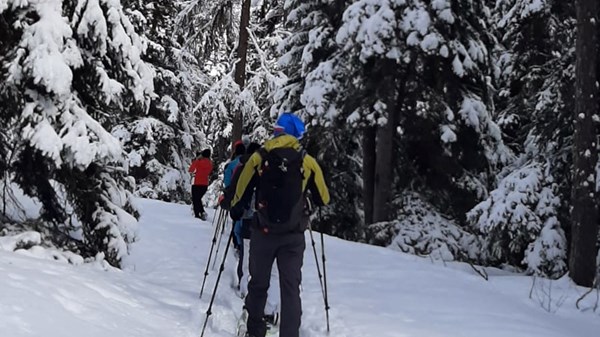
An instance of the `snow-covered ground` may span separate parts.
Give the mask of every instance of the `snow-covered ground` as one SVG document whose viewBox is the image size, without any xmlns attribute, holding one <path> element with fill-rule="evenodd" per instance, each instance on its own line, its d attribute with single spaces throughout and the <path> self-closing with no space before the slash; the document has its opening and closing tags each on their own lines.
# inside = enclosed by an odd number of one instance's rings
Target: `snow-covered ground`
<svg viewBox="0 0 600 337">
<path fill-rule="evenodd" d="M 99 265 L 90 264 L 77 266 L 18 253 L 0 251 L 0 335 L 8 337 L 40 336 L 47 337 L 182 337 L 199 336 L 224 250 L 222 245 L 216 269 L 211 270 L 202 300 L 198 298 L 213 232 L 210 221 L 202 222 L 192 218 L 189 206 L 140 199 L 142 213 L 139 240 L 134 246 L 123 271 L 105 270 Z M 499 337 L 596 337 L 600 335 L 600 308 L 595 312 L 596 293 L 590 294 L 581 304 L 581 311 L 575 308 L 575 300 L 586 290 L 573 286 L 567 278 L 552 282 L 537 279 L 530 298 L 532 278 L 491 269 L 489 282 L 485 280 L 464 264 L 454 263 L 450 264 L 400 253 L 387 249 L 343 241 L 326 236 L 327 270 L 332 337 L 370 336 L 375 337 L 432 337 L 436 336 L 461 337 Z M 324 306 L 311 247 L 308 243 L 304 264 L 302 337 L 326 336 Z M 232 253 L 223 275 L 205 336 L 233 336 L 242 301 L 232 291 L 234 259 Z"/>
</svg>

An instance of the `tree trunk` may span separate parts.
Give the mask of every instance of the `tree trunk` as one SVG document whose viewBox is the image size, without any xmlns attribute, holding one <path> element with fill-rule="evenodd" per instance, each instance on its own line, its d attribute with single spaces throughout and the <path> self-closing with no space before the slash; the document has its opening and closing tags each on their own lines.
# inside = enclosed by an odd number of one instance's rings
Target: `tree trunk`
<svg viewBox="0 0 600 337">
<path fill-rule="evenodd" d="M 239 39 L 237 53 L 237 57 L 238 59 L 236 64 L 234 78 L 241 91 L 245 86 L 248 43 L 249 35 L 248 30 L 250 15 L 250 10 L 251 0 L 244 0 L 241 13 Z M 232 143 L 242 138 L 243 120 L 242 111 L 238 109 L 239 110 L 234 111 L 232 137 Z"/>
<path fill-rule="evenodd" d="M 371 126 L 364 128 L 363 133 L 362 147 L 363 153 L 363 192 L 364 214 L 364 222 L 366 226 L 373 223 L 374 196 L 375 180 L 376 152 L 376 127 Z"/>
<path fill-rule="evenodd" d="M 574 152 L 572 198 L 572 211 L 571 215 L 572 235 L 569 264 L 571 277 L 576 284 L 589 287 L 593 285 L 596 274 L 596 247 L 598 231 L 598 211 L 595 199 L 596 164 L 598 159 L 595 129 L 593 115 L 598 113 L 598 89 L 596 84 L 597 45 L 598 41 L 596 27 L 598 8 L 597 0 L 580 0 L 576 1 L 577 23 L 576 58 L 576 91 L 575 95 Z"/>
<path fill-rule="evenodd" d="M 394 136 L 396 128 L 396 124 L 395 120 L 396 110 L 395 99 L 390 99 L 387 107 L 388 115 L 387 123 L 383 126 L 378 127 L 377 131 L 376 146 L 376 158 L 374 194 L 373 203 L 373 222 L 389 221 L 391 213 L 391 200 L 393 189 L 393 172 L 392 161 Z M 392 92 L 388 92 L 391 96 L 395 96 Z"/>
</svg>

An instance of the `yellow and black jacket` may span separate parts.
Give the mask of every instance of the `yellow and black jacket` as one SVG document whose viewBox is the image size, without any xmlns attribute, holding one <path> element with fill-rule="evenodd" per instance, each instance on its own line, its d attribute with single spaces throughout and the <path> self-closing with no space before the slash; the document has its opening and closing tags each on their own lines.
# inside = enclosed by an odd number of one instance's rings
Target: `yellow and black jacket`
<svg viewBox="0 0 600 337">
<path fill-rule="evenodd" d="M 329 203 L 330 197 L 321 168 L 312 156 L 306 154 L 303 158 L 303 173 L 302 190 L 305 194 L 307 189 L 311 191 L 312 201 L 317 205 L 324 205 Z M 254 187 L 251 183 L 256 176 L 258 175 L 262 165 L 262 158 L 260 153 L 256 151 L 248 160 L 245 164 L 237 182 L 236 189 L 231 205 L 233 207 L 240 202 L 246 193 L 249 186 Z M 264 148 L 267 152 L 277 148 L 293 148 L 299 151 L 301 150 L 301 145 L 295 137 L 288 135 L 282 135 L 265 142 Z"/>
</svg>

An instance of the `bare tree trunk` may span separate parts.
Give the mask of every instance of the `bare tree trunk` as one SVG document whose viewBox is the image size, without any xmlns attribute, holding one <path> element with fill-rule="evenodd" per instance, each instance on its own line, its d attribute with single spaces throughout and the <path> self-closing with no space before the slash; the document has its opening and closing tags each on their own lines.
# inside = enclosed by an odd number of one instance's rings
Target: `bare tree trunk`
<svg viewBox="0 0 600 337">
<path fill-rule="evenodd" d="M 250 17 L 250 10 L 251 0 L 244 0 L 241 13 L 239 39 L 237 53 L 238 60 L 236 64 L 234 79 L 242 91 L 245 86 L 248 43 L 249 36 L 248 29 Z M 239 110 L 234 111 L 232 137 L 232 143 L 242 138 L 243 120 L 242 111 L 238 109 Z"/>
<path fill-rule="evenodd" d="M 574 148 L 573 178 L 572 193 L 572 235 L 569 264 L 571 277 L 576 284 L 589 287 L 593 285 L 596 272 L 596 246 L 598 231 L 598 210 L 595 200 L 596 163 L 598 159 L 595 129 L 593 115 L 598 114 L 598 93 L 596 72 L 598 45 L 597 28 L 598 0 L 578 0 L 576 3 L 577 19 L 576 66 L 576 76 Z"/>
<path fill-rule="evenodd" d="M 362 147 L 363 153 L 363 192 L 364 214 L 364 220 L 366 226 L 373 223 L 374 196 L 375 182 L 376 152 L 376 126 L 365 127 L 363 131 Z"/>
<path fill-rule="evenodd" d="M 373 203 L 373 222 L 387 221 L 390 220 L 391 210 L 391 201 L 393 190 L 393 170 L 392 163 L 394 135 L 396 131 L 396 104 L 388 104 L 387 108 L 388 114 L 388 118 L 387 123 L 383 126 L 378 127 L 377 131 L 376 146 L 376 159 L 374 192 Z M 396 103 L 393 99 L 389 103 Z M 393 92 L 389 92 L 390 95 L 394 96 Z"/>
</svg>

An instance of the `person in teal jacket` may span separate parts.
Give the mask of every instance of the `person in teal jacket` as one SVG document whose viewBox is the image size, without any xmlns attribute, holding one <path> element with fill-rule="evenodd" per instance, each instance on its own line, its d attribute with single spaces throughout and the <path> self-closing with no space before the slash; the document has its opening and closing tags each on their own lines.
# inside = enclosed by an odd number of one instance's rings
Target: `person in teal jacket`
<svg viewBox="0 0 600 337">
<path fill-rule="evenodd" d="M 235 168 L 238 166 L 239 162 L 241 156 L 244 155 L 246 150 L 245 147 L 241 141 L 237 141 L 234 146 L 234 151 L 232 155 L 231 160 L 225 165 L 224 172 L 224 181 L 223 179 L 225 190 L 231 183 L 231 182 Z"/>
</svg>

